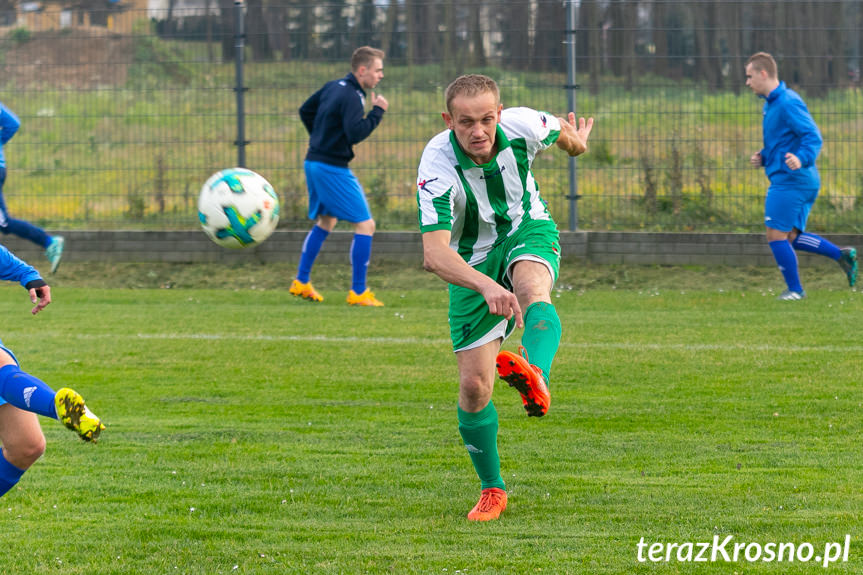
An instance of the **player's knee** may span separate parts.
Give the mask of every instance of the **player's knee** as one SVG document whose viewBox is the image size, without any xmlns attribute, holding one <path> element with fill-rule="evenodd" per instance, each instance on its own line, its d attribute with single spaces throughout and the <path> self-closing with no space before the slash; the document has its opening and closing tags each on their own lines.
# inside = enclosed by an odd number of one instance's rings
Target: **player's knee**
<svg viewBox="0 0 863 575">
<path fill-rule="evenodd" d="M 363 235 L 373 235 L 376 230 L 376 225 L 374 219 L 369 219 L 362 222 L 357 223 L 355 228 L 355 232 Z"/>
<path fill-rule="evenodd" d="M 7 460 L 20 469 L 27 469 L 34 463 L 44 454 L 46 447 L 46 441 L 44 435 L 40 432 L 32 434 L 26 438 L 8 445 L 4 445 L 4 453 Z"/>
<path fill-rule="evenodd" d="M 491 394 L 491 390 L 485 380 L 478 374 L 474 375 L 466 375 L 461 377 L 460 389 L 460 393 L 462 404 L 470 410 L 480 410 L 488 403 Z"/>
</svg>

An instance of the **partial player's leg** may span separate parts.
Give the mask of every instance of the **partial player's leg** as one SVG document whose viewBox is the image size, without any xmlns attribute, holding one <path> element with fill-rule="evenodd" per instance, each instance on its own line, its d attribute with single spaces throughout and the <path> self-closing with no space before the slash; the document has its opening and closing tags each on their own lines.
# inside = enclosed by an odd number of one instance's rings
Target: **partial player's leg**
<svg viewBox="0 0 863 575">
<path fill-rule="evenodd" d="M 45 452 L 45 439 L 38 422 L 37 416 L 33 413 L 21 410 L 11 404 L 7 403 L 0 406 L 0 442 L 2 446 L 0 453 L 0 497 L 12 489 L 29 467 Z"/>
<path fill-rule="evenodd" d="M 68 428 L 76 432 L 85 441 L 95 441 L 105 427 L 101 422 L 86 406 L 82 397 L 72 389 L 64 388 L 56 392 L 40 379 L 22 370 L 9 352 L 4 348 L 0 348 L 0 398 L 18 409 L 54 419 L 58 419 Z"/>
<path fill-rule="evenodd" d="M 837 262 L 840 267 L 846 275 L 850 288 L 856 284 L 857 270 L 857 258 L 856 249 L 851 247 L 840 248 L 828 240 L 818 235 L 806 232 L 800 232 L 792 241 L 792 247 L 798 251 L 804 251 L 824 256 Z"/>
<path fill-rule="evenodd" d="M 304 241 L 297 274 L 289 289 L 289 293 L 310 301 L 321 302 L 324 298 L 315 290 L 310 281 L 311 270 L 323 244 L 337 223 L 338 219 L 327 215 L 320 215 Z"/>
<path fill-rule="evenodd" d="M 10 234 L 18 236 L 28 240 L 47 249 L 52 243 L 52 237 L 40 228 L 23 220 L 14 219 L 10 217 L 7 209 L 2 191 L 6 178 L 6 171 L 5 167 L 0 167 L 0 231 L 4 234 Z"/>
<path fill-rule="evenodd" d="M 316 222 L 304 240 L 297 274 L 289 289 L 289 294 L 314 302 L 322 302 L 324 298 L 313 287 L 310 280 L 311 271 L 318 255 L 326 239 L 337 223 L 337 219 L 327 214 L 326 201 L 329 195 L 328 185 L 327 166 L 323 163 L 306 161 L 304 165 L 304 171 L 306 178 L 309 202 L 308 217 Z"/>
<path fill-rule="evenodd" d="M 500 472 L 500 462 L 497 445 L 498 415 L 491 398 L 494 384 L 494 362 L 501 340 L 496 339 L 479 347 L 457 352 L 460 383 L 458 413 L 459 431 L 481 482 L 481 497 L 477 504 L 468 514 L 468 520 L 484 521 L 497 519 L 506 506 L 507 500 L 505 485 Z"/>
<path fill-rule="evenodd" d="M 373 237 L 376 227 L 374 220 L 370 218 L 354 225 L 355 232 L 351 246 L 350 257 L 352 268 L 352 286 L 347 299 L 348 303 L 352 305 L 379 307 L 384 306 L 367 287 L 367 272 L 371 254 Z"/>
<path fill-rule="evenodd" d="M 785 281 L 787 288 L 777 299 L 789 301 L 804 299 L 805 294 L 800 281 L 797 255 L 789 239 L 790 232 L 767 227 L 766 232 L 767 241 Z"/>
</svg>

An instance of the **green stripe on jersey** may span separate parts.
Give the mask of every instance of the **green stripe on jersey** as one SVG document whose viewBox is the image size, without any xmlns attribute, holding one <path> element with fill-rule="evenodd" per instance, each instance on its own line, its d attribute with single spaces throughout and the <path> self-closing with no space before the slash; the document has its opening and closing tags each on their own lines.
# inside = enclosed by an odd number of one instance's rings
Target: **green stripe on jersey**
<svg viewBox="0 0 863 575">
<path fill-rule="evenodd" d="M 465 176 L 461 166 L 456 166 L 455 169 L 464 189 L 466 197 L 464 227 L 461 233 L 458 245 L 458 252 L 468 263 L 473 253 L 473 247 L 478 238 L 479 212 L 476 198 Z"/>
<path fill-rule="evenodd" d="M 507 200 L 506 191 L 502 174 L 502 169 L 496 159 L 500 157 L 500 153 L 493 160 L 483 166 L 483 180 L 485 184 L 487 197 L 494 213 L 494 217 L 497 234 L 497 242 L 501 241 L 508 235 L 512 228 L 512 221 L 508 213 L 509 208 Z"/>
<path fill-rule="evenodd" d="M 530 201 L 531 197 L 527 185 L 527 179 L 530 172 L 530 166 L 527 156 L 527 142 L 522 138 L 510 140 L 518 168 L 519 177 L 524 191 L 521 202 L 524 215 L 525 221 L 530 220 Z"/>
</svg>

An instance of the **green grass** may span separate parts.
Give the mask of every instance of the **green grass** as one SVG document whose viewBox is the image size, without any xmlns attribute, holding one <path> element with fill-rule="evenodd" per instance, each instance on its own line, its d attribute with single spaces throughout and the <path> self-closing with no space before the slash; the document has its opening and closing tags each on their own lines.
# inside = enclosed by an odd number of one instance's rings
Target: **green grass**
<svg viewBox="0 0 863 575">
<path fill-rule="evenodd" d="M 503 469 L 511 504 L 499 522 L 473 525 L 464 520 L 480 489 L 455 425 L 456 367 L 449 348 L 444 284 L 419 270 L 382 264 L 371 271 L 371 283 L 387 308 L 350 310 L 343 302 L 349 271 L 345 266 L 318 266 L 314 280 L 327 299 L 319 306 L 296 300 L 285 292 L 291 266 L 65 265 L 52 281 L 55 302 L 42 314 L 31 318 L 25 294 L 15 285 L 0 288 L 3 343 L 15 351 L 24 367 L 56 387 L 74 385 L 109 426 L 97 446 L 80 442 L 55 422 L 43 420 L 49 450 L 0 503 L 4 574 L 275 573 L 795 573 L 821 571 L 814 563 L 637 563 L 637 541 L 696 542 L 733 534 L 735 541 L 823 543 L 852 537 L 850 559 L 828 570 L 863 574 L 859 526 L 863 509 L 859 378 L 863 368 L 859 333 L 863 294 L 844 288 L 839 269 L 808 266 L 803 271 L 808 300 L 778 303 L 773 297 L 781 282 L 776 270 L 585 266 L 568 261 L 554 298 L 565 328 L 552 376 L 553 409 L 541 420 L 526 418 L 516 394 L 500 382 L 495 391 Z"/>
</svg>

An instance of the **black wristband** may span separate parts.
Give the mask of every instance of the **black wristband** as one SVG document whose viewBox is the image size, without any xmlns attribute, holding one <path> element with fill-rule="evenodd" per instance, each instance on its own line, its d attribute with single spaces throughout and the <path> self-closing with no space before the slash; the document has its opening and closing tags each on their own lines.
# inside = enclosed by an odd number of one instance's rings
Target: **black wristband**
<svg viewBox="0 0 863 575">
<path fill-rule="evenodd" d="M 40 278 L 41 279 L 37 279 L 29 281 L 24 287 L 28 290 L 33 289 L 37 289 L 48 285 L 45 280 Z"/>
</svg>

